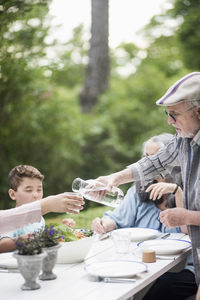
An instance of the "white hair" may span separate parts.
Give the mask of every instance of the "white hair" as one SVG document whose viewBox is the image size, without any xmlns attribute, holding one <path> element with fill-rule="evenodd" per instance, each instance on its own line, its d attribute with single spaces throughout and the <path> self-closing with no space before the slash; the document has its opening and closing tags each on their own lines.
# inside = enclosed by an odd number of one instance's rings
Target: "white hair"
<svg viewBox="0 0 200 300">
<path fill-rule="evenodd" d="M 156 143 L 160 145 L 160 148 L 162 148 L 169 143 L 170 140 L 172 139 L 173 135 L 168 133 L 162 133 L 164 134 L 157 135 L 152 137 L 145 142 L 143 144 L 142 150 L 142 154 L 145 155 L 146 153 L 146 145 L 151 142 L 154 143 Z"/>
<path fill-rule="evenodd" d="M 196 101 L 191 101 L 194 106 L 196 107 L 200 106 L 200 100 L 194 100 Z"/>
</svg>

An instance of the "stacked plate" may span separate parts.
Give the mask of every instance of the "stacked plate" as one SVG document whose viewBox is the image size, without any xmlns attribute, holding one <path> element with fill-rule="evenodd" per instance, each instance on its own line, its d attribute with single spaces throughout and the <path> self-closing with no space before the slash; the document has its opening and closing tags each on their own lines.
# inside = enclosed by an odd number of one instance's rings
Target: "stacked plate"
<svg viewBox="0 0 200 300">
<path fill-rule="evenodd" d="M 6 253 L 1 253 L 0 256 L 0 269 L 17 269 L 18 267 L 16 259 L 13 256 L 13 252 L 8 252 Z"/>
</svg>

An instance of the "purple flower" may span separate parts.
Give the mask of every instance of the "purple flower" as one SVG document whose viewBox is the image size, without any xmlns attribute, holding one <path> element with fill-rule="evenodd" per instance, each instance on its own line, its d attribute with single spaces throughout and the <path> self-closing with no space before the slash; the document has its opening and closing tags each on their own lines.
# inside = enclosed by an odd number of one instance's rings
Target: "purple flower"
<svg viewBox="0 0 200 300">
<path fill-rule="evenodd" d="M 54 229 L 50 229 L 49 231 L 49 235 L 52 236 L 53 236 L 54 232 Z"/>
</svg>

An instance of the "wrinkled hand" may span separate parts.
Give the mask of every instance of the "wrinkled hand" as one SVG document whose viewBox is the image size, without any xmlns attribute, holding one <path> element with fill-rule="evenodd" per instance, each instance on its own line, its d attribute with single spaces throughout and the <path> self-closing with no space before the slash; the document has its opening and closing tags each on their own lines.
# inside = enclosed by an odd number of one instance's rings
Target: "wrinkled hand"
<svg viewBox="0 0 200 300">
<path fill-rule="evenodd" d="M 146 192 L 151 192 L 149 198 L 153 200 L 160 199 L 164 194 L 173 193 L 176 187 L 176 184 L 172 183 L 160 182 L 153 184 L 149 186 L 146 190 Z"/>
<path fill-rule="evenodd" d="M 87 199 L 99 202 L 103 201 L 105 197 L 106 193 L 106 186 L 101 182 L 97 180 L 95 180 L 91 179 L 93 180 L 88 180 L 88 184 L 85 188 L 84 193 L 84 197 Z"/>
<path fill-rule="evenodd" d="M 92 222 L 91 229 L 97 233 L 99 234 L 103 234 L 107 232 L 111 231 L 115 229 L 115 224 L 113 220 L 108 217 L 101 218 L 103 219 L 96 217 L 98 218 L 95 218 Z"/>
<path fill-rule="evenodd" d="M 160 220 L 163 225 L 168 228 L 176 227 L 178 226 L 187 225 L 187 223 L 186 219 L 188 210 L 184 208 L 178 207 L 176 208 L 166 209 L 160 213 Z"/>
<path fill-rule="evenodd" d="M 96 218 L 92 221 L 91 228 L 92 230 L 99 234 L 103 234 L 106 233 L 105 229 L 103 225 L 102 219 L 97 217 L 98 218 Z"/>
<path fill-rule="evenodd" d="M 118 186 L 115 182 L 115 176 L 114 174 L 110 174 L 112 175 L 102 176 L 98 177 L 96 180 L 102 183 L 107 187 L 105 188 L 109 191 L 112 191 L 112 189 Z"/>
</svg>

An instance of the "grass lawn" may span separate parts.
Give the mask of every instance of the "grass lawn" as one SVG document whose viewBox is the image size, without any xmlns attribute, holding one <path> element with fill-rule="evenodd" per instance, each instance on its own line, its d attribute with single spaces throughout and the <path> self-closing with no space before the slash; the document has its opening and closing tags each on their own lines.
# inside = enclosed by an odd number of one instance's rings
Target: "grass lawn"
<svg viewBox="0 0 200 300">
<path fill-rule="evenodd" d="M 96 207 L 85 210 L 83 209 L 78 215 L 68 214 L 64 214 L 54 215 L 53 217 L 52 213 L 49 217 L 48 215 L 44 217 L 45 219 L 46 224 L 53 223 L 61 223 L 62 219 L 69 218 L 70 218 L 74 219 L 76 223 L 75 228 L 78 228 L 89 229 L 91 225 L 92 220 L 96 217 L 102 217 L 104 212 L 109 210 L 113 210 L 113 209 L 106 206 L 101 205 L 101 206 Z"/>
</svg>

